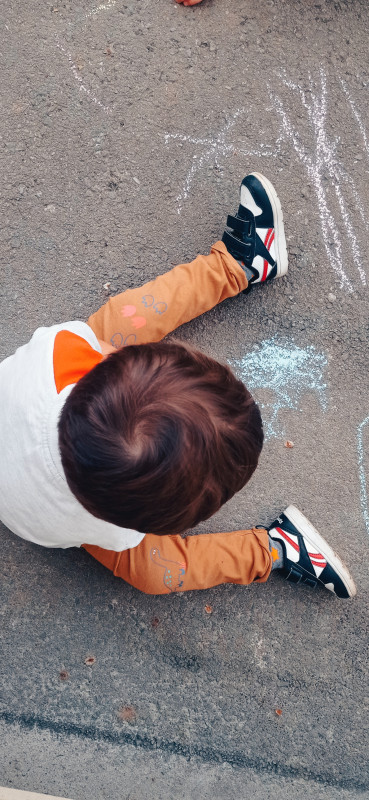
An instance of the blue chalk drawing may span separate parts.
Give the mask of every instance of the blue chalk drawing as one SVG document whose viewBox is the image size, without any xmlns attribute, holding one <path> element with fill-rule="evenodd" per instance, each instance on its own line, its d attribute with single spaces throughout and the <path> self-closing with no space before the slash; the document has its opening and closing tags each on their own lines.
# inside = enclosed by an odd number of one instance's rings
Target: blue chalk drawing
<svg viewBox="0 0 369 800">
<path fill-rule="evenodd" d="M 265 435 L 266 439 L 284 435 L 284 431 L 278 416 L 279 412 L 286 409 L 298 410 L 301 396 L 308 392 L 316 392 L 323 411 L 327 408 L 327 387 L 324 377 L 324 372 L 327 366 L 327 358 L 325 354 L 316 350 L 312 345 L 302 348 L 297 346 L 290 340 L 282 340 L 276 336 L 262 343 L 241 359 L 229 361 L 237 376 L 246 384 L 250 391 L 259 390 L 268 390 L 272 392 L 273 396 L 270 402 L 260 402 L 263 419 Z"/>
<path fill-rule="evenodd" d="M 362 511 L 367 531 L 369 534 L 369 515 L 368 500 L 367 485 L 365 463 L 364 455 L 363 434 L 364 428 L 369 422 L 369 416 L 362 421 L 358 427 L 357 436 L 358 458 L 360 489 L 360 498 Z"/>
</svg>

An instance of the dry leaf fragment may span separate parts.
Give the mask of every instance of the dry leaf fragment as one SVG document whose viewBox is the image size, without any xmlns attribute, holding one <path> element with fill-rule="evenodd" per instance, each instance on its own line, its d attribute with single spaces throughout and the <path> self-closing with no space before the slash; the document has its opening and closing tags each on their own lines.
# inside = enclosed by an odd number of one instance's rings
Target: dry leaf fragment
<svg viewBox="0 0 369 800">
<path fill-rule="evenodd" d="M 84 662 L 86 664 L 84 665 L 90 666 L 94 665 L 96 663 L 96 659 L 94 656 L 90 656 L 86 658 Z"/>
<path fill-rule="evenodd" d="M 157 617 L 153 617 L 151 621 L 151 624 L 154 629 L 156 629 L 158 626 L 160 622 L 159 618 Z"/>
<path fill-rule="evenodd" d="M 282 709 L 275 709 L 275 713 L 279 716 L 281 716 L 283 712 L 282 713 Z"/>
<path fill-rule="evenodd" d="M 59 674 L 59 679 L 63 681 L 68 680 L 69 676 L 69 674 L 67 670 L 61 670 Z"/>
<path fill-rule="evenodd" d="M 294 447 L 294 443 L 291 441 L 287 440 L 285 443 L 285 447 L 288 448 L 292 448 Z"/>
<path fill-rule="evenodd" d="M 210 605 L 206 605 L 205 607 L 205 611 L 207 614 L 211 614 L 213 611 L 213 607 Z"/>
</svg>

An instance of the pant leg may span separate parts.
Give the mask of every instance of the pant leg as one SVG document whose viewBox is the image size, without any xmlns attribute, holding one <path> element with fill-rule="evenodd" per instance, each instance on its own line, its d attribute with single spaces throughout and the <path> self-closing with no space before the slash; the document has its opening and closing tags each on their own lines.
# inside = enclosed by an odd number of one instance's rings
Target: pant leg
<svg viewBox="0 0 369 800">
<path fill-rule="evenodd" d="M 147 535 L 137 547 L 119 553 L 90 545 L 83 545 L 87 551 L 117 575 L 142 591 L 151 594 L 165 594 L 173 592 L 207 588 L 224 583 L 248 584 L 254 581 L 263 582 L 268 578 L 271 567 L 267 531 L 249 530 L 187 537 Z M 98 338 L 119 348 L 126 345 L 158 341 L 181 325 L 202 314 L 227 298 L 234 296 L 247 287 L 247 280 L 244 272 L 221 241 L 212 246 L 210 256 L 199 256 L 192 262 L 178 266 L 140 288 L 126 291 L 112 298 L 87 320 Z"/>
<path fill-rule="evenodd" d="M 179 535 L 160 535 L 147 534 L 137 547 L 120 552 L 110 551 L 91 545 L 84 545 L 85 549 L 95 558 L 134 587 L 148 594 L 168 594 L 173 592 L 209 588 L 216 585 L 229 583 L 246 585 L 255 582 L 265 582 L 270 574 L 272 561 L 268 541 L 268 532 L 263 529 L 253 529 L 232 532 L 196 535 L 183 538 Z"/>
<path fill-rule="evenodd" d="M 194 261 L 177 266 L 172 270 L 139 288 L 128 290 L 113 297 L 88 319 L 88 323 L 99 339 L 110 343 L 118 348 L 125 345 L 159 341 L 182 324 L 202 314 L 227 298 L 234 296 L 247 287 L 247 280 L 244 272 L 236 260 L 230 255 L 222 242 L 217 242 L 211 249 L 210 255 L 197 257 Z"/>
</svg>

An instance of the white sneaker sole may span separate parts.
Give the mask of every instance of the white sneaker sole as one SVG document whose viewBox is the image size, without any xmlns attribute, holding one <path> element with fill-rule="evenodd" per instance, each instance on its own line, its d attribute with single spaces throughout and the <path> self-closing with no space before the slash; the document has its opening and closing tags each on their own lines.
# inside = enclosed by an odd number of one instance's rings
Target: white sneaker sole
<svg viewBox="0 0 369 800">
<path fill-rule="evenodd" d="M 356 596 L 356 586 L 350 574 L 345 566 L 326 541 L 318 532 L 310 522 L 294 505 L 290 505 L 283 513 L 299 531 L 312 548 L 321 553 L 330 565 L 337 573 L 345 587 L 350 597 Z M 329 585 L 325 587 L 334 592 L 334 588 L 330 589 Z"/>
<path fill-rule="evenodd" d="M 277 266 L 277 272 L 276 277 L 281 277 L 287 273 L 288 269 L 288 258 L 283 219 L 283 214 L 280 201 L 274 188 L 270 181 L 264 176 L 257 172 L 250 173 L 259 180 L 267 194 L 273 210 L 273 214 L 275 222 L 274 231 L 275 229 L 275 240 L 274 238 Z"/>
</svg>

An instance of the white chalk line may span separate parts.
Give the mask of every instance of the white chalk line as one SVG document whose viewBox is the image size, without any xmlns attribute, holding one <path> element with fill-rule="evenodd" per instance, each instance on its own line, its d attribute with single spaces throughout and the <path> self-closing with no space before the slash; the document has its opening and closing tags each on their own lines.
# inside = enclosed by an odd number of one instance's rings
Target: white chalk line
<svg viewBox="0 0 369 800">
<path fill-rule="evenodd" d="M 336 156 L 337 141 L 329 141 L 325 125 L 327 113 L 327 85 L 324 70 L 320 70 L 320 95 L 314 92 L 313 82 L 309 74 L 311 101 L 308 100 L 306 92 L 293 82 L 281 76 L 285 86 L 299 95 L 315 134 L 315 158 L 310 157 L 288 115 L 280 98 L 274 96 L 269 88 L 270 97 L 275 104 L 282 121 L 282 128 L 287 139 L 291 141 L 296 153 L 305 167 L 315 189 L 320 213 L 323 241 L 332 266 L 339 278 L 341 287 L 353 293 L 353 286 L 342 265 L 342 244 L 329 204 L 327 191 L 323 184 L 324 171 L 327 171 L 333 183 L 343 223 L 362 286 L 366 286 L 367 282 L 359 246 L 339 183 L 342 178 L 348 184 L 357 203 L 359 213 L 367 228 L 367 218 L 352 178 L 345 171 Z"/>
<path fill-rule="evenodd" d="M 282 131 L 276 142 L 274 153 L 270 145 L 262 145 L 257 149 L 248 149 L 243 142 L 241 144 L 227 141 L 227 135 L 238 117 L 246 112 L 239 108 L 214 138 L 187 136 L 181 133 L 165 134 L 164 139 L 167 146 L 171 140 L 184 144 L 189 144 L 202 149 L 193 155 L 191 165 L 186 176 L 181 190 L 177 197 L 177 213 L 181 213 L 185 202 L 188 198 L 196 175 L 203 170 L 206 164 L 213 162 L 217 168 L 221 168 L 219 161 L 220 156 L 228 156 L 237 152 L 246 157 L 276 157 L 281 147 L 282 138 L 289 141 L 306 169 L 315 191 L 317 198 L 324 246 L 331 265 L 339 279 L 340 287 L 352 293 L 354 289 L 353 282 L 344 268 L 343 243 L 335 221 L 329 198 L 329 187 L 325 187 L 325 177 L 328 172 L 335 193 L 341 217 L 356 269 L 362 286 L 368 285 L 359 244 L 341 186 L 344 184 L 354 199 L 358 213 L 367 230 L 369 226 L 369 216 L 366 212 L 353 179 L 344 169 L 337 156 L 337 145 L 340 138 L 329 140 L 326 127 L 328 91 L 325 71 L 320 69 L 320 93 L 316 90 L 311 76 L 309 74 L 309 92 L 305 91 L 295 83 L 281 75 L 284 85 L 299 96 L 315 135 L 315 155 L 311 156 L 306 146 L 302 143 L 299 132 L 292 122 L 284 106 L 282 99 L 269 91 L 272 103 L 281 117 Z M 352 100 L 351 104 L 360 128 L 366 146 L 367 141 L 365 128 Z"/>
<path fill-rule="evenodd" d="M 328 256 L 332 257 L 330 240 L 332 237 L 334 242 L 335 256 L 333 266 L 340 278 L 342 287 L 346 286 L 349 291 L 354 290 L 342 266 L 342 248 L 340 238 L 336 228 L 335 221 L 328 207 L 327 194 L 323 184 L 322 175 L 323 169 L 327 166 L 330 173 L 332 172 L 332 162 L 333 158 L 332 147 L 328 145 L 324 126 L 327 109 L 327 96 L 325 78 L 321 74 L 322 82 L 320 99 L 312 93 L 312 107 L 308 104 L 305 92 L 297 86 L 286 80 L 284 82 L 287 87 L 298 91 L 301 101 L 307 112 L 314 129 L 316 140 L 316 157 L 315 164 L 298 142 L 298 135 L 294 134 L 293 141 L 296 152 L 305 166 L 314 186 L 316 193 L 321 216 L 323 238 Z M 280 106 L 282 111 L 284 124 L 286 117 L 281 101 Z M 285 123 L 284 128 L 288 130 Z"/>
<path fill-rule="evenodd" d="M 362 421 L 358 427 L 357 436 L 358 460 L 360 488 L 360 499 L 362 511 L 367 531 L 369 535 L 369 515 L 368 498 L 366 482 L 366 476 L 363 441 L 363 430 L 369 422 L 369 416 Z"/>
<path fill-rule="evenodd" d="M 84 85 L 82 78 L 78 71 L 78 69 L 70 53 L 64 46 L 60 40 L 58 34 L 55 34 L 55 37 L 57 46 L 63 53 L 67 58 L 69 65 L 71 71 L 76 81 L 78 82 L 80 91 L 85 93 L 88 98 L 92 102 L 106 113 L 109 114 L 113 113 L 113 110 L 108 106 L 103 104 L 93 93 L 89 88 Z"/>
<path fill-rule="evenodd" d="M 218 160 L 220 156 L 226 157 L 230 155 L 239 154 L 246 157 L 269 157 L 278 155 L 267 146 L 260 145 L 259 149 L 246 149 L 244 142 L 231 143 L 226 140 L 228 133 L 235 125 L 237 118 L 246 113 L 244 108 L 236 110 L 214 138 L 207 137 L 203 138 L 199 138 L 177 133 L 165 133 L 164 138 L 165 144 L 168 145 L 170 140 L 178 141 L 184 143 L 201 147 L 202 151 L 195 153 L 192 159 L 192 163 L 188 171 L 181 190 L 176 199 L 177 205 L 177 213 L 181 214 L 185 202 L 188 198 L 193 182 L 197 173 L 201 171 L 206 163 L 213 163 L 220 170 L 222 167 Z"/>
<path fill-rule="evenodd" d="M 353 179 L 346 172 L 338 160 L 335 153 L 338 141 L 338 139 L 333 143 L 329 143 L 324 125 L 327 109 L 327 97 L 326 76 L 323 70 L 320 71 L 322 90 L 322 95 L 324 95 L 324 108 L 319 116 L 319 101 L 317 97 L 313 98 L 313 107 L 309 106 L 304 92 L 295 85 L 286 81 L 285 84 L 300 92 L 304 107 L 307 109 L 309 118 L 313 125 L 318 119 L 319 129 L 319 134 L 321 141 L 323 158 L 326 159 L 326 163 L 330 176 L 335 183 L 335 190 L 342 216 L 350 242 L 354 260 L 356 265 L 363 285 L 366 286 L 366 275 L 362 267 L 362 260 L 358 243 L 351 224 L 349 216 L 339 184 L 339 177 L 344 178 L 349 182 L 354 195 L 358 201 L 357 205 L 360 214 L 365 221 L 367 227 L 367 218 L 355 187 Z M 309 76 L 310 90 L 312 90 L 313 83 L 310 74 Z"/>
<path fill-rule="evenodd" d="M 323 187 L 320 171 L 320 164 L 315 165 L 307 154 L 304 148 L 299 141 L 298 135 L 292 125 L 291 121 L 286 112 L 280 97 L 273 97 L 276 108 L 281 117 L 283 131 L 287 139 L 291 140 L 294 147 L 295 151 L 306 169 L 309 177 L 314 187 L 317 198 L 320 215 L 323 240 L 328 257 L 335 271 L 340 279 L 340 286 L 351 292 L 353 291 L 352 285 L 342 266 L 342 260 L 341 243 L 338 235 L 333 217 L 328 207 L 325 191 Z M 331 238 L 334 243 L 334 251 L 332 254 L 331 245 Z"/>
<path fill-rule="evenodd" d="M 348 186 L 352 193 L 358 211 L 361 219 L 364 225 L 367 230 L 369 229 L 369 215 L 365 210 L 362 203 L 360 196 L 356 188 L 355 182 L 351 176 L 347 174 L 341 165 L 337 163 L 337 170 L 342 181 Z"/>
<path fill-rule="evenodd" d="M 363 139 L 364 145 L 366 151 L 366 155 L 369 156 L 369 144 L 366 133 L 366 129 L 360 115 L 345 83 L 341 78 L 340 80 L 341 86 L 347 98 L 351 108 L 354 116 L 358 124 Z"/>
<path fill-rule="evenodd" d="M 340 176 L 349 184 L 358 210 L 362 221 L 368 231 L 369 228 L 369 215 L 364 209 L 361 199 L 355 185 L 353 178 L 344 171 L 339 164 Z M 366 130 L 355 104 L 349 93 L 346 85 L 342 79 L 339 80 L 343 91 L 351 107 L 354 116 L 358 124 L 362 136 L 367 157 L 369 158 L 369 144 L 367 139 Z"/>
<path fill-rule="evenodd" d="M 341 190 L 336 183 L 335 190 L 341 212 L 342 218 L 345 224 L 347 233 L 351 244 L 351 248 L 354 262 L 358 270 L 361 280 L 363 286 L 366 286 L 366 274 L 362 266 L 362 259 L 357 239 L 352 227 L 348 212 L 343 199 Z"/>
</svg>

